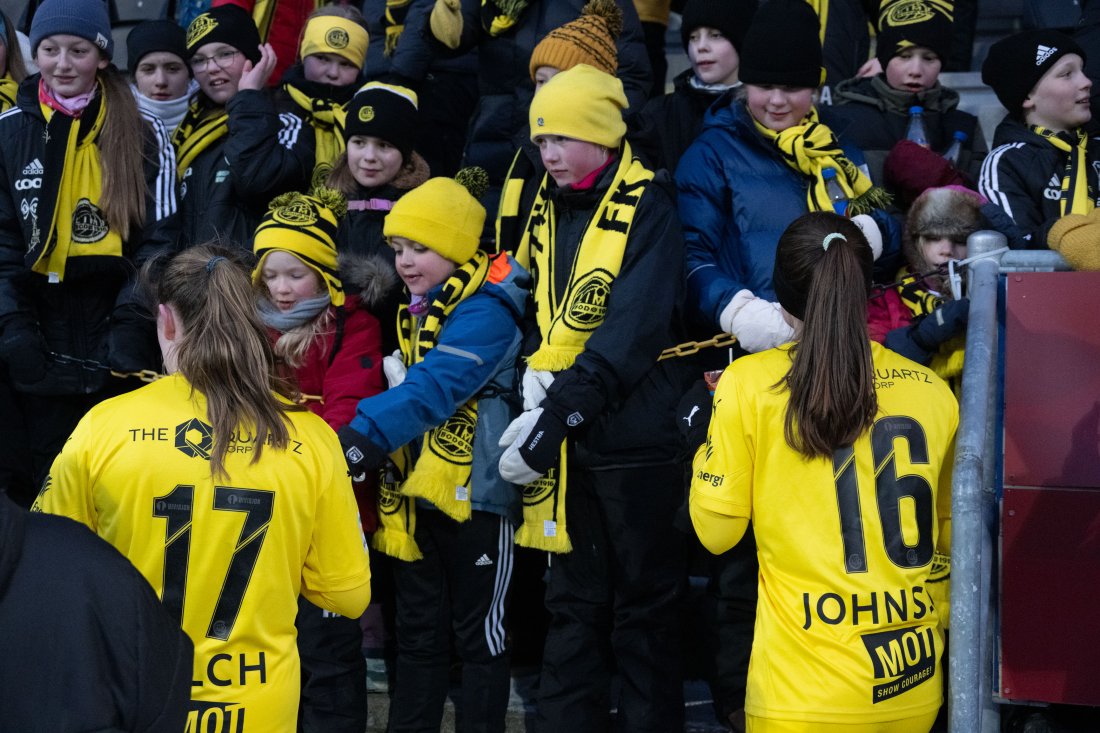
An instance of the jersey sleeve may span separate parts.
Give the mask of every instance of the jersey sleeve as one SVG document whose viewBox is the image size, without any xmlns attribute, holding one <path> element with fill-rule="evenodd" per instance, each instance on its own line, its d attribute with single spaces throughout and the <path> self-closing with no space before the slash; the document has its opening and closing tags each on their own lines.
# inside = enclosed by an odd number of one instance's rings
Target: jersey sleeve
<svg viewBox="0 0 1100 733">
<path fill-rule="evenodd" d="M 370 580 L 370 572 L 366 542 L 359 523 L 358 514 L 350 479 L 347 474 L 339 444 L 333 432 L 322 436 L 323 443 L 317 448 L 332 454 L 326 457 L 325 474 L 317 477 L 322 484 L 318 492 L 314 526 L 302 573 L 303 593 L 316 597 L 327 593 L 356 589 Z M 328 609 L 347 615 L 348 609 Z M 351 609 L 351 615 L 360 615 Z"/>
<path fill-rule="evenodd" d="M 90 427 L 91 417 L 85 415 L 54 460 L 50 471 L 30 511 L 53 514 L 67 517 L 83 524 L 98 534 L 98 522 L 90 487 L 89 464 L 85 449 L 89 434 L 93 432 Z"/>
<path fill-rule="evenodd" d="M 706 443 L 696 454 L 690 491 L 689 508 L 695 522 L 700 541 L 707 547 L 733 546 L 739 538 L 730 535 L 743 533 L 746 522 L 752 515 L 752 485 L 754 456 L 751 423 L 751 406 L 747 405 L 736 376 L 735 369 L 728 368 L 720 380 L 715 395 L 712 418 Z M 728 518 L 728 522 L 719 521 L 720 517 Z"/>
</svg>

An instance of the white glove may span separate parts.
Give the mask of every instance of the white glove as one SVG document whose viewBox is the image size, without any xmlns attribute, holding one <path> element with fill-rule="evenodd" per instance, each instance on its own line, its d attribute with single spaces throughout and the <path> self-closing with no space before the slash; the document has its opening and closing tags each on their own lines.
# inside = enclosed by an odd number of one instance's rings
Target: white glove
<svg viewBox="0 0 1100 733">
<path fill-rule="evenodd" d="M 879 258 L 883 250 L 883 239 L 879 226 L 872 217 L 866 214 L 861 214 L 851 218 L 851 221 L 858 226 L 864 235 L 872 249 L 874 261 Z"/>
<path fill-rule="evenodd" d="M 400 350 L 395 350 L 392 355 L 383 357 L 383 371 L 389 388 L 394 388 L 401 384 L 405 380 L 407 369 L 404 363 Z"/>
<path fill-rule="evenodd" d="M 719 322 L 722 329 L 736 337 L 740 346 L 746 351 L 754 353 L 778 346 L 793 340 L 795 335 L 793 329 L 784 319 L 780 305 L 754 296 L 752 292 L 746 289 L 739 290 L 720 314 Z"/>
<path fill-rule="evenodd" d="M 499 461 L 498 465 L 499 473 L 506 481 L 519 485 L 525 485 L 539 478 L 542 474 L 536 472 L 527 465 L 520 453 L 520 447 L 524 445 L 537 421 L 543 412 L 543 408 L 539 407 L 525 411 L 511 422 L 501 436 L 497 446 L 506 448 Z"/>
<path fill-rule="evenodd" d="M 538 407 L 546 396 L 547 390 L 554 381 L 554 373 L 547 371 L 527 368 L 524 373 L 521 384 L 521 393 L 523 397 L 523 410 L 532 410 Z"/>
</svg>

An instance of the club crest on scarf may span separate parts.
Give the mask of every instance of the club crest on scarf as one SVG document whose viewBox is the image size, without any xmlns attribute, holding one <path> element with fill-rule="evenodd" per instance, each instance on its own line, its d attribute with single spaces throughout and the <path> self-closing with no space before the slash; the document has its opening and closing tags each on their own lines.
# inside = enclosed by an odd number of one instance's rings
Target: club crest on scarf
<svg viewBox="0 0 1100 733">
<path fill-rule="evenodd" d="M 598 268 L 586 274 L 577 285 L 569 301 L 563 322 L 570 328 L 580 331 L 592 331 L 603 322 L 607 311 L 607 305 L 614 275 L 606 269 Z"/>
<path fill-rule="evenodd" d="M 427 445 L 433 454 L 450 463 L 464 466 L 472 464 L 474 434 L 476 427 L 476 411 L 471 404 L 467 403 L 437 429 L 430 432 Z"/>
<path fill-rule="evenodd" d="M 103 240 L 108 230 L 108 224 L 101 209 L 95 205 L 87 198 L 80 198 L 75 208 L 72 217 L 72 238 L 75 243 L 90 244 Z"/>
</svg>

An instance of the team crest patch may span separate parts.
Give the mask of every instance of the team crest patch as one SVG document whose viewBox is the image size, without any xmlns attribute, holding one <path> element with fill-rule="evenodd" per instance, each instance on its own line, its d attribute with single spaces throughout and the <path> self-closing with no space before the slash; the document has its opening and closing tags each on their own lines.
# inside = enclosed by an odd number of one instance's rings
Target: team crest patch
<svg viewBox="0 0 1100 733">
<path fill-rule="evenodd" d="M 108 47 L 109 42 L 107 38 L 101 33 L 97 32 L 95 41 L 95 45 L 104 50 Z"/>
<path fill-rule="evenodd" d="M 272 212 L 272 218 L 281 223 L 296 226 L 310 226 L 317 222 L 318 216 L 315 207 L 306 200 L 295 200 L 287 205 L 276 208 Z"/>
<path fill-rule="evenodd" d="M 362 122 L 369 122 L 373 120 L 375 116 L 375 113 L 372 106 L 368 106 L 361 108 L 358 114 L 358 119 Z"/>
<path fill-rule="evenodd" d="M 933 10 L 931 6 L 921 0 L 910 0 L 906 2 L 900 2 L 893 5 L 889 8 L 883 26 L 902 26 L 924 22 L 933 19 Z"/>
<path fill-rule="evenodd" d="M 590 331 L 595 329 L 605 318 L 613 277 L 610 272 L 604 269 L 597 269 L 581 277 L 568 301 L 568 305 L 564 315 L 564 322 L 569 328 L 579 331 Z"/>
<path fill-rule="evenodd" d="M 333 28 L 328 31 L 325 37 L 325 41 L 328 46 L 335 49 L 345 49 L 348 45 L 350 40 L 348 32 L 341 28 Z"/>
<path fill-rule="evenodd" d="M 217 22 L 209 13 L 203 13 L 198 16 L 192 21 L 187 30 L 186 45 L 188 49 L 193 49 L 199 40 L 207 35 L 218 26 Z"/>
<path fill-rule="evenodd" d="M 468 465 L 472 462 L 473 444 L 473 439 L 476 426 L 476 413 L 467 406 L 463 407 L 438 428 L 430 433 L 428 444 L 430 450 L 436 455 L 452 464 L 461 465 Z"/>
<path fill-rule="evenodd" d="M 101 210 L 86 198 L 81 198 L 75 207 L 72 218 L 72 238 L 75 243 L 88 244 L 100 241 L 106 236 L 108 229 L 108 224 Z"/>
<path fill-rule="evenodd" d="M 177 425 L 175 431 L 175 447 L 181 452 L 190 457 L 197 457 L 209 460 L 213 444 L 213 431 L 211 426 L 196 418 Z"/>
<path fill-rule="evenodd" d="M 311 189 L 314 189 L 320 186 L 324 186 L 326 180 L 332 169 L 332 165 L 326 162 L 318 164 L 314 170 L 311 182 Z"/>
<path fill-rule="evenodd" d="M 404 498 L 396 488 L 394 484 L 387 481 L 380 482 L 378 500 L 379 511 L 384 514 L 394 514 L 400 507 Z"/>
</svg>

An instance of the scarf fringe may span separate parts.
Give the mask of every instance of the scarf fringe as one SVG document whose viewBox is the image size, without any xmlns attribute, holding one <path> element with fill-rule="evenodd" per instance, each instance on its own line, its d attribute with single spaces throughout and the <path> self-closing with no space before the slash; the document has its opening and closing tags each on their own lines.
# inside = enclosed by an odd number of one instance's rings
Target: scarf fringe
<svg viewBox="0 0 1100 733">
<path fill-rule="evenodd" d="M 531 356 L 527 358 L 528 366 L 533 369 L 555 372 L 563 371 L 572 366 L 577 355 L 575 348 L 571 346 L 565 347 L 556 347 L 543 344 Z"/>
<path fill-rule="evenodd" d="M 887 191 L 878 186 L 873 186 L 872 188 L 854 199 L 849 201 L 848 212 L 849 217 L 865 214 L 869 214 L 876 209 L 885 209 L 891 205 L 893 198 Z"/>
<path fill-rule="evenodd" d="M 409 562 L 421 560 L 423 556 L 412 536 L 393 528 L 382 525 L 373 535 L 370 542 L 372 548 L 389 556 L 401 560 Z"/>
<path fill-rule="evenodd" d="M 470 488 L 456 486 L 451 477 L 431 466 L 418 467 L 401 487 L 401 494 L 411 498 L 420 498 L 426 500 L 453 519 L 459 522 L 469 521 L 471 515 Z M 459 499 L 455 493 L 465 489 L 466 500 Z"/>
<path fill-rule="evenodd" d="M 525 523 L 515 533 L 515 543 L 522 547 L 559 554 L 569 553 L 572 549 L 571 541 L 567 533 L 563 531 L 559 531 L 552 536 L 547 536 L 545 532 Z"/>
</svg>

